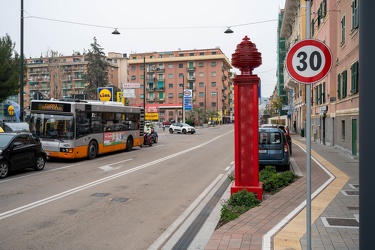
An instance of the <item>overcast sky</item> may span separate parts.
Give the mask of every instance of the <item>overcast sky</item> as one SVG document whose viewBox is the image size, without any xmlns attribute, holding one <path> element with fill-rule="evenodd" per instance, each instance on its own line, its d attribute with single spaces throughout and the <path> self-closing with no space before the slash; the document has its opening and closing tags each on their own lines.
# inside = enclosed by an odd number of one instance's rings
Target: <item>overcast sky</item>
<svg viewBox="0 0 375 250">
<path fill-rule="evenodd" d="M 267 97 L 271 95 L 276 83 L 276 74 L 277 56 L 276 52 L 277 40 L 277 21 L 279 10 L 284 8 L 285 0 L 191 0 L 187 1 L 169 0 L 152 1 L 148 0 L 52 0 L 24 0 L 24 56 L 29 57 L 39 57 L 49 50 L 54 50 L 65 55 L 69 55 L 76 51 L 82 52 L 89 49 L 94 37 L 104 50 L 104 52 L 137 53 L 156 51 L 168 51 L 211 48 L 220 47 L 230 61 L 237 45 L 241 41 L 246 34 L 262 54 L 262 65 L 253 71 L 261 78 L 262 88 L 262 96 Z M 15 50 L 20 53 L 20 12 L 21 0 L 0 0 L 0 38 L 8 34 L 16 45 Z M 235 33 L 223 34 L 229 25 Z M 112 35 L 113 28 L 117 28 L 121 35 Z"/>
</svg>

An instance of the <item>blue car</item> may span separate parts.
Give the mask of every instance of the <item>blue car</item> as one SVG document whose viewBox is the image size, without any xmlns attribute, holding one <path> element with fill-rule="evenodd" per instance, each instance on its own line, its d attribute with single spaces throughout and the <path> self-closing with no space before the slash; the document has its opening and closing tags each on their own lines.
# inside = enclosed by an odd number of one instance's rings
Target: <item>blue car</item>
<svg viewBox="0 0 375 250">
<path fill-rule="evenodd" d="M 283 131 L 278 128 L 259 128 L 259 162 L 260 168 L 268 165 L 275 166 L 278 171 L 283 171 L 290 170 L 290 151 L 287 139 Z"/>
</svg>

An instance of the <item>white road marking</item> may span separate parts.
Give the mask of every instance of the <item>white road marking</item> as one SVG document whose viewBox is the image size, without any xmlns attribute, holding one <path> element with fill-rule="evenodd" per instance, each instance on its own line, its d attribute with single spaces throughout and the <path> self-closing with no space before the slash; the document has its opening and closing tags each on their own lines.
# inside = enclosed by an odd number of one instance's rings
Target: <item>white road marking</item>
<svg viewBox="0 0 375 250">
<path fill-rule="evenodd" d="M 200 148 L 207 145 L 216 140 L 232 132 L 230 131 L 226 133 L 216 137 L 208 141 L 196 146 L 182 151 L 156 160 L 139 166 L 134 168 L 117 173 L 112 175 L 89 183 L 60 193 L 46 198 L 14 209 L 1 213 L 0 214 L 0 220 L 1 220 L 29 210 L 60 199 L 70 195 L 86 189 L 106 182 L 117 178 L 149 167 L 164 161 L 171 159 L 189 152 Z"/>
</svg>

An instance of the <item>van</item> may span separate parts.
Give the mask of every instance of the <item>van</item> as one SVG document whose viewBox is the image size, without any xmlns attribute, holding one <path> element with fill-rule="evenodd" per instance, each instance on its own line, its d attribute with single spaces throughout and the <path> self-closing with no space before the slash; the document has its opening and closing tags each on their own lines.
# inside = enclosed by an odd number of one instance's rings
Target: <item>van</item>
<svg viewBox="0 0 375 250">
<path fill-rule="evenodd" d="M 3 122 L 2 124 L 2 128 L 4 132 L 29 132 L 29 124 L 25 122 Z"/>
<path fill-rule="evenodd" d="M 265 128 L 261 127 L 263 128 L 259 128 L 259 163 L 260 169 L 268 165 L 275 166 L 278 171 L 285 171 L 290 170 L 290 152 L 288 142 L 286 137 L 283 131 L 278 128 Z"/>
</svg>

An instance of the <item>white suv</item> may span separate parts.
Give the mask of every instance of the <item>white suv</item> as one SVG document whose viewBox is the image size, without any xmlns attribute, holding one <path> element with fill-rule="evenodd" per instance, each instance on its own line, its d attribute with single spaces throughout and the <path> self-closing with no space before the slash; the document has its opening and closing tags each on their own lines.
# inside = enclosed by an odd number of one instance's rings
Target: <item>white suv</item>
<svg viewBox="0 0 375 250">
<path fill-rule="evenodd" d="M 196 132 L 195 128 L 186 123 L 175 123 L 171 125 L 170 124 L 169 131 L 171 134 L 175 132 L 179 133 L 183 133 L 184 134 L 189 133 L 194 134 Z"/>
</svg>

